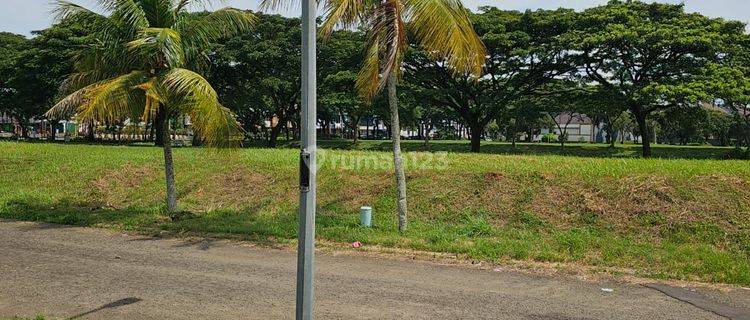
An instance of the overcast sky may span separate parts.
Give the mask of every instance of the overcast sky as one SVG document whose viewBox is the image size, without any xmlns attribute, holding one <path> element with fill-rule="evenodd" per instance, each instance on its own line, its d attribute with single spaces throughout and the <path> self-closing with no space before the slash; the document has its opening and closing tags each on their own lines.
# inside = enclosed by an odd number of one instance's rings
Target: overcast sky
<svg viewBox="0 0 750 320">
<path fill-rule="evenodd" d="M 49 13 L 51 0 L 0 0 L 0 31 L 4 31 L 27 35 L 33 30 L 39 30 L 50 26 L 52 22 Z M 696 11 L 712 17 L 721 17 L 750 23 L 750 2 L 746 0 L 659 0 L 663 2 L 676 3 L 685 2 L 688 11 Z M 463 0 L 466 6 L 474 10 L 480 6 L 488 5 L 502 8 L 519 10 L 543 8 L 550 9 L 561 7 L 580 9 L 606 3 L 608 0 Z M 223 5 L 216 7 L 230 6 L 245 9 L 257 9 L 258 0 L 226 0 Z M 73 0 L 77 3 L 91 7 L 95 0 Z M 288 12 L 287 15 L 294 14 L 294 12 Z"/>
</svg>

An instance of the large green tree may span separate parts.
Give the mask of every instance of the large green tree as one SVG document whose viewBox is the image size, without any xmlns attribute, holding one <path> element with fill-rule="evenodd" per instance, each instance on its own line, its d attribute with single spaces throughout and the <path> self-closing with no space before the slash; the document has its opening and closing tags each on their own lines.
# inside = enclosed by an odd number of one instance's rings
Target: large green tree
<svg viewBox="0 0 750 320">
<path fill-rule="evenodd" d="M 726 48 L 727 53 L 719 62 L 711 64 L 703 75 L 714 98 L 722 102 L 725 107 L 731 110 L 739 121 L 737 128 L 738 138 L 737 147 L 747 146 L 746 152 L 750 155 L 750 34 L 734 34 Z"/>
<path fill-rule="evenodd" d="M 259 15 L 259 20 L 253 31 L 236 35 L 218 46 L 213 56 L 210 80 L 216 84 L 221 97 L 228 101 L 228 106 L 238 114 L 246 130 L 251 131 L 257 126 L 268 130 L 267 140 L 268 146 L 275 147 L 280 134 L 289 122 L 298 122 L 298 112 L 300 104 L 300 67 L 301 55 L 300 20 L 287 18 L 277 15 Z M 265 128 L 265 120 L 271 120 L 270 128 Z"/>
<path fill-rule="evenodd" d="M 17 62 L 20 56 L 26 50 L 30 47 L 30 41 L 23 36 L 5 32 L 0 33 L 0 115 L 5 114 L 18 120 L 22 114 L 20 109 L 21 105 L 17 86 L 13 78 L 17 73 Z M 25 125 L 25 121 L 21 120 L 24 138 L 27 134 Z"/>
<path fill-rule="evenodd" d="M 206 1 L 176 0 L 97 0 L 105 14 L 97 13 L 70 2 L 58 0 L 55 11 L 59 20 L 74 16 L 88 16 L 97 18 L 102 24 L 95 41 L 83 51 L 75 61 L 75 72 L 69 76 L 60 90 L 68 94 L 46 113 L 49 117 L 58 118 L 74 115 L 79 121 L 95 121 L 110 123 L 127 118 L 136 121 L 153 122 L 161 129 L 167 193 L 167 209 L 171 212 L 177 211 L 177 199 L 168 119 L 179 115 L 189 115 L 193 129 L 210 144 L 220 145 L 233 141 L 239 127 L 233 114 L 219 103 L 216 92 L 200 73 L 207 67 L 207 54 L 211 41 L 249 30 L 255 19 L 253 15 L 233 9 L 223 9 L 199 18 L 190 15 L 187 10 L 190 6 Z"/>
<path fill-rule="evenodd" d="M 701 15 L 686 13 L 682 5 L 612 0 L 606 5 L 585 10 L 577 21 L 575 29 L 566 40 L 571 44 L 571 50 L 579 53 L 581 73 L 585 75 L 585 81 L 595 82 L 608 90 L 613 97 L 625 103 L 637 122 L 642 140 L 642 153 L 645 158 L 651 156 L 651 144 L 653 133 L 649 125 L 650 117 L 654 114 L 670 108 L 691 104 L 707 95 L 706 86 L 700 74 L 710 62 L 719 60 L 729 39 L 734 35 L 744 33 L 744 26 L 740 23 L 728 22 L 721 19 L 711 19 Z"/>
<path fill-rule="evenodd" d="M 13 70 L 10 82 L 16 89 L 15 110 L 14 115 L 24 129 L 32 118 L 40 120 L 44 118 L 44 113 L 54 104 L 58 94 L 58 90 L 67 76 L 73 72 L 73 61 L 81 48 L 91 42 L 92 31 L 99 23 L 96 18 L 84 15 L 69 17 L 46 29 L 33 32 L 34 37 L 30 42 L 30 46 L 19 55 Z M 52 128 L 48 139 L 54 139 L 54 125 L 58 119 L 48 118 Z"/>
<path fill-rule="evenodd" d="M 474 26 L 486 47 L 488 56 L 485 68 L 485 76 L 479 81 L 471 75 L 456 74 L 444 63 L 430 59 L 424 52 L 416 51 L 405 64 L 407 80 L 424 88 L 424 100 L 437 107 L 452 109 L 470 130 L 472 152 L 479 152 L 481 139 L 488 124 L 513 107 L 516 101 L 535 92 L 549 82 L 574 70 L 575 66 L 567 49 L 568 44 L 561 41 L 561 36 L 567 32 L 575 19 L 575 11 L 564 9 L 549 11 L 545 10 L 521 12 L 513 11 L 506 11 L 491 7 L 483 7 L 481 13 L 471 16 Z"/>
<path fill-rule="evenodd" d="M 364 119 L 373 115 L 373 105 L 360 97 L 355 86 L 357 80 L 358 72 L 363 56 L 365 40 L 364 33 L 346 30 L 341 30 L 331 34 L 330 39 L 320 45 L 318 58 L 319 62 L 319 93 L 320 97 L 318 115 L 325 127 L 335 119 L 342 119 L 351 132 L 356 144 L 359 137 L 359 127 Z"/>
<path fill-rule="evenodd" d="M 29 121 L 33 119 L 39 120 L 44 119 L 44 114 L 54 102 L 58 89 L 67 75 L 73 71 L 73 65 L 72 61 L 78 52 L 78 48 L 86 44 L 92 28 L 96 25 L 96 19 L 83 16 L 76 16 L 64 20 L 46 29 L 32 32 L 34 36 L 30 41 L 19 35 L 12 36 L 6 33 L 0 36 L 0 42 L 4 48 L 0 54 L 0 79 L 2 108 L 20 124 L 23 136 L 28 138 Z M 53 134 L 48 137 L 53 138 Z"/>
</svg>

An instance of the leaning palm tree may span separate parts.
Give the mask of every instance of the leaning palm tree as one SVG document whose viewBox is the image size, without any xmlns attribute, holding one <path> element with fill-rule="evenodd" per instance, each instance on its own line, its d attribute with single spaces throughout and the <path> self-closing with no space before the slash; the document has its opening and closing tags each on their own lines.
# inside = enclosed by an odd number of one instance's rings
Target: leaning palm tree
<svg viewBox="0 0 750 320">
<path fill-rule="evenodd" d="M 75 60 L 75 72 L 68 77 L 60 89 L 64 97 L 46 113 L 49 117 L 58 119 L 72 116 L 84 123 L 110 123 L 124 119 L 153 124 L 163 147 L 167 194 L 167 208 L 171 213 L 177 210 L 177 200 L 168 120 L 182 114 L 190 118 L 193 130 L 209 144 L 220 145 L 231 143 L 241 129 L 232 113 L 219 103 L 216 92 L 201 74 L 207 64 L 207 52 L 210 42 L 218 38 L 229 36 L 251 29 L 256 17 L 251 14 L 228 8 L 200 16 L 188 14 L 188 7 L 197 4 L 208 4 L 211 0 L 97 0 L 103 15 L 67 1 L 58 0 L 55 4 L 56 19 L 60 20 L 76 15 L 89 15 L 102 27 L 95 32 L 95 38 Z"/>
<path fill-rule="evenodd" d="M 397 199 L 399 230 L 405 231 L 407 224 L 407 207 L 406 182 L 400 144 L 400 128 L 398 108 L 397 87 L 405 52 L 408 45 L 406 27 L 410 31 L 417 43 L 438 59 L 449 65 L 456 73 L 469 73 L 479 77 L 482 71 L 486 55 L 484 46 L 474 30 L 469 18 L 469 13 L 459 0 L 328 0 L 324 2 L 326 18 L 320 30 L 321 37 L 328 37 L 336 27 L 347 28 L 362 27 L 369 31 L 366 56 L 356 84 L 357 89 L 362 97 L 370 101 L 386 87 L 390 114 L 391 134 L 393 142 L 394 164 L 397 189 Z M 288 5 L 287 0 L 262 0 L 261 9 L 277 8 L 283 5 Z"/>
</svg>

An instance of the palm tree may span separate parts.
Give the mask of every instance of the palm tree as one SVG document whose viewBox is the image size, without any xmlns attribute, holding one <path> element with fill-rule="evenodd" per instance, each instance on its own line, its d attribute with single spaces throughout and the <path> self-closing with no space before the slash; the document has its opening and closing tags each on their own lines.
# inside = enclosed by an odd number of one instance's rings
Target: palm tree
<svg viewBox="0 0 750 320">
<path fill-rule="evenodd" d="M 336 27 L 347 28 L 364 27 L 368 32 L 368 39 L 366 57 L 356 83 L 359 94 L 369 102 L 386 87 L 390 114 L 393 145 L 395 175 L 397 187 L 397 199 L 399 230 L 405 232 L 407 223 L 407 208 L 406 183 L 400 144 L 400 127 L 398 109 L 397 87 L 404 55 L 408 45 L 406 28 L 408 27 L 415 40 L 436 58 L 444 61 L 458 73 L 472 73 L 478 78 L 481 74 L 486 55 L 484 46 L 474 30 L 469 18 L 469 13 L 459 0 L 328 0 L 324 3 L 326 18 L 320 30 L 321 37 L 328 37 Z M 263 0 L 261 8 L 277 8 L 286 4 L 284 0 Z"/>
<path fill-rule="evenodd" d="M 103 15 L 67 1 L 57 0 L 53 11 L 58 21 L 74 15 L 86 15 L 96 20 L 102 30 L 96 30 L 95 37 L 75 61 L 75 70 L 62 85 L 61 92 L 65 96 L 46 113 L 49 117 L 58 119 L 74 115 L 80 122 L 89 123 L 99 122 L 110 123 L 125 119 L 154 124 L 163 148 L 167 193 L 167 207 L 170 213 L 177 211 L 177 203 L 169 125 L 169 119 L 182 115 L 189 116 L 195 132 L 211 145 L 228 145 L 241 130 L 233 114 L 219 103 L 216 92 L 201 74 L 207 64 L 207 50 L 211 41 L 249 30 L 256 19 L 251 14 L 228 8 L 198 17 L 187 12 L 188 8 L 196 4 L 207 4 L 211 0 L 97 0 Z"/>
</svg>

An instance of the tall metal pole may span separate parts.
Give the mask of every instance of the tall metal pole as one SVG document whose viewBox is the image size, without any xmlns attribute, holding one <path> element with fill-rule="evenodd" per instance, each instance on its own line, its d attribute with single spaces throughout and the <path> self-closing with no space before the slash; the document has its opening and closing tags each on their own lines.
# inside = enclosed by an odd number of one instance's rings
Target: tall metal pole
<svg viewBox="0 0 750 320">
<path fill-rule="evenodd" d="M 302 0 L 302 88 L 301 137 L 300 176 L 300 201 L 297 275 L 296 320 L 311 320 L 313 311 L 313 285 L 314 263 L 315 223 L 316 199 L 316 108 L 316 12 L 317 0 Z"/>
</svg>

